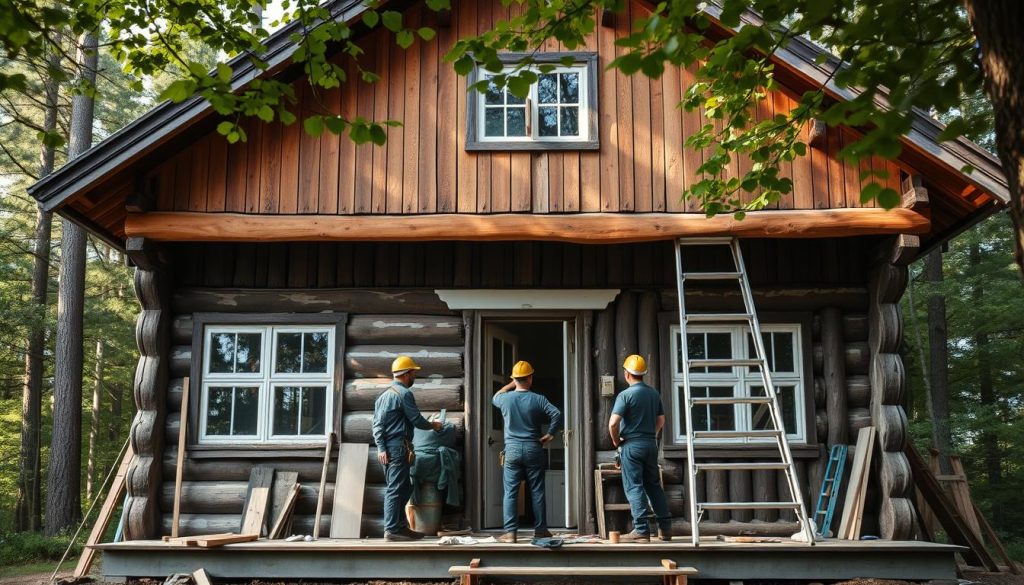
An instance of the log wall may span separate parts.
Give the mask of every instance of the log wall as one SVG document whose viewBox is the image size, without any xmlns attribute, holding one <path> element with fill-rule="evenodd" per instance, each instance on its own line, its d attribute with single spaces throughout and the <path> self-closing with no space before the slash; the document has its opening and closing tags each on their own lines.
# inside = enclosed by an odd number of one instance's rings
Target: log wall
<svg viewBox="0 0 1024 585">
<path fill-rule="evenodd" d="M 385 310 L 392 313 L 349 313 L 346 329 L 340 441 L 373 444 L 371 425 L 374 400 L 390 385 L 390 363 L 399 352 L 411 355 L 424 369 L 425 376 L 417 381 L 414 393 L 425 417 L 446 408 L 448 419 L 459 427 L 461 439 L 465 434 L 463 356 L 464 325 L 461 316 L 452 315 L 433 293 L 402 291 L 337 291 L 314 294 L 283 295 L 275 293 L 177 289 L 173 303 L 175 315 L 171 321 L 170 375 L 166 395 L 167 417 L 163 437 L 169 447 L 163 456 L 163 477 L 174 480 L 177 438 L 179 433 L 183 378 L 189 374 L 192 364 L 193 312 L 205 311 L 258 313 L 265 312 L 321 312 L 335 308 Z M 277 470 L 298 472 L 301 488 L 292 532 L 311 533 L 322 464 L 322 453 L 285 451 L 217 453 L 194 448 L 186 455 L 182 496 L 181 535 L 237 530 L 241 519 L 248 476 L 254 465 L 269 465 Z M 377 450 L 371 446 L 368 465 L 363 527 L 364 536 L 382 537 L 383 469 L 376 460 Z M 159 494 L 163 533 L 169 533 L 174 489 L 173 481 L 165 481 Z M 329 465 L 321 532 L 329 534 L 330 514 L 335 488 L 336 459 Z"/>
</svg>

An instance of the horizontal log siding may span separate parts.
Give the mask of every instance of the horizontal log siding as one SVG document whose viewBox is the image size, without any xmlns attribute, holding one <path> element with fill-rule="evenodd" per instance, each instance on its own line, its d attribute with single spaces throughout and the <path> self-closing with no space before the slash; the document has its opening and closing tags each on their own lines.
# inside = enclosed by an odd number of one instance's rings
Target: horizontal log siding
<svg viewBox="0 0 1024 585">
<path fill-rule="evenodd" d="M 388 367 L 396 349 L 414 356 L 424 369 L 424 375 L 414 389 L 425 416 L 446 408 L 449 421 L 457 425 L 461 445 L 465 431 L 462 362 L 464 332 L 461 317 L 438 314 L 370 314 L 350 313 L 347 326 L 341 442 L 372 443 L 371 426 L 374 399 L 389 386 Z M 302 486 L 295 512 L 293 533 L 311 533 L 322 466 L 322 455 L 305 451 L 289 456 L 281 449 L 269 456 L 253 456 L 244 452 L 186 453 L 183 474 L 181 535 L 238 531 L 250 469 L 257 465 L 268 465 L 280 471 L 295 471 Z M 167 409 L 164 438 L 168 446 L 176 445 L 179 431 L 183 378 L 189 374 L 192 362 L 192 313 L 197 310 L 227 312 L 323 312 L 325 301 L 333 308 L 343 303 L 338 295 L 319 298 L 315 295 L 276 296 L 269 301 L 258 293 L 201 295 L 178 289 L 174 305 L 175 315 L 171 321 L 170 378 L 166 393 Z M 394 309 L 447 311 L 432 293 L 366 291 L 343 296 L 378 311 L 390 301 Z M 384 475 L 374 447 L 370 447 L 363 521 L 363 536 L 379 537 L 384 533 L 381 522 Z M 177 449 L 169 447 L 162 458 L 163 478 L 160 505 L 163 534 L 170 534 Z M 328 533 L 335 485 L 336 459 L 329 464 L 321 532 Z"/>
<path fill-rule="evenodd" d="M 249 141 L 230 145 L 212 129 L 150 170 L 146 182 L 155 185 L 158 210 L 274 214 L 358 214 L 652 212 L 696 212 L 692 203 L 680 201 L 682 190 L 697 181 L 703 153 L 686 148 L 683 140 L 707 122 L 700 112 L 685 112 L 675 107 L 693 80 L 692 69 L 671 68 L 657 80 L 604 69 L 616 56 L 615 41 L 628 35 L 632 20 L 649 14 L 641 2 L 633 1 L 613 27 L 598 26 L 580 50 L 598 52 L 599 151 L 467 152 L 465 148 L 467 95 L 465 78 L 456 75 L 443 57 L 457 37 L 485 32 L 497 21 L 509 18 L 510 9 L 497 0 L 453 0 L 451 25 L 430 42 L 417 41 L 408 51 L 398 48 L 385 30 L 374 31 L 358 41 L 366 52 L 359 61 L 382 76 L 375 84 L 360 82 L 353 66 L 339 57 L 334 61 L 349 71 L 349 81 L 336 91 L 311 91 L 296 80 L 297 113 L 338 112 L 380 120 L 401 120 L 405 126 L 388 128 L 386 146 L 354 146 L 349 139 L 327 132 L 316 138 L 305 135 L 299 125 L 245 123 Z M 899 191 L 900 169 L 894 162 L 874 159 L 851 165 L 838 159 L 838 151 L 856 138 L 853 130 L 829 128 L 807 155 L 781 164 L 781 176 L 793 179 L 793 189 L 770 208 L 807 209 L 861 207 L 859 173 L 870 170 L 886 172 L 885 184 Z M 761 105 L 761 118 L 789 112 L 797 104 L 791 94 L 777 91 Z M 419 4 L 407 10 L 406 21 L 436 25 L 436 16 Z M 737 156 L 727 171 L 731 176 L 751 168 L 749 157 Z M 557 42 L 544 49 L 559 50 Z"/>
</svg>

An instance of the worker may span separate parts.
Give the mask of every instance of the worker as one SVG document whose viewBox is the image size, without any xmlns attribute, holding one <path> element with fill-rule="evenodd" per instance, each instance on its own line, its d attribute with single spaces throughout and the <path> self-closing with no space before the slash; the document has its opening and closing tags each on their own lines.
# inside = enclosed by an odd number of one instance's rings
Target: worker
<svg viewBox="0 0 1024 585">
<path fill-rule="evenodd" d="M 534 369 L 527 361 L 520 361 L 513 365 L 512 382 L 500 389 L 493 398 L 492 402 L 501 412 L 504 422 L 504 449 L 502 458 L 504 493 L 503 505 L 504 533 L 497 541 L 505 543 L 516 543 L 519 522 L 518 507 L 519 486 L 525 479 L 529 491 L 534 519 L 534 538 L 543 538 L 552 536 L 546 524 L 545 484 L 545 456 L 543 446 L 552 440 L 561 427 L 562 413 L 542 395 L 531 391 Z M 547 420 L 547 432 L 541 429 Z"/>
<path fill-rule="evenodd" d="M 393 379 L 387 390 L 380 395 L 375 402 L 372 429 L 373 438 L 378 451 L 378 460 L 385 469 L 384 521 L 386 541 L 405 541 L 421 539 L 425 535 L 410 529 L 404 511 L 413 489 L 410 479 L 410 467 L 411 441 L 415 428 L 442 430 L 442 421 L 429 422 L 423 417 L 418 408 L 412 390 L 418 370 L 422 369 L 408 356 L 400 355 L 393 362 L 391 367 Z"/>
<path fill-rule="evenodd" d="M 642 381 L 648 369 L 645 359 L 638 355 L 629 355 L 623 365 L 624 375 L 629 387 L 620 393 L 615 400 L 608 426 L 612 442 L 619 450 L 624 490 L 631 509 L 634 531 L 620 537 L 620 542 L 649 542 L 651 537 L 647 519 L 647 504 L 649 500 L 658 524 L 658 536 L 663 541 L 671 541 L 671 518 L 665 493 L 661 485 L 658 458 L 659 452 L 658 437 L 665 424 L 665 417 L 660 392 Z"/>
</svg>

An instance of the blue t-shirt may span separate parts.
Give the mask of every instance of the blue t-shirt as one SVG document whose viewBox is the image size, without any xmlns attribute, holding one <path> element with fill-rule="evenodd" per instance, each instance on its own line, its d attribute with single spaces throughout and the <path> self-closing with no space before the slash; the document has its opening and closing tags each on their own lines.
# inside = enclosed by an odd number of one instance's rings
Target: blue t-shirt
<svg viewBox="0 0 1024 585">
<path fill-rule="evenodd" d="M 634 439 L 656 439 L 657 433 L 657 417 L 664 414 L 661 397 L 658 391 L 642 382 L 638 382 L 632 385 L 618 395 L 613 406 L 612 413 L 623 417 L 620 426 L 620 436 L 623 440 Z"/>
<path fill-rule="evenodd" d="M 536 441 L 545 434 L 542 430 L 543 423 L 548 420 L 548 427 L 547 434 L 554 434 L 560 429 L 562 418 L 561 412 L 542 395 L 526 390 L 516 390 L 496 394 L 491 401 L 501 411 L 504 422 L 504 437 L 506 442 L 515 441 L 523 442 L 530 441 Z"/>
</svg>

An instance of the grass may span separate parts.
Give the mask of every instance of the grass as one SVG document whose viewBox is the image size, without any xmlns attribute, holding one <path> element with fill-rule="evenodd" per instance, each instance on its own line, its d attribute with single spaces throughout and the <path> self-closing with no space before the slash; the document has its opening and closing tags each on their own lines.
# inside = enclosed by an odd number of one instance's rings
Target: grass
<svg viewBox="0 0 1024 585">
<path fill-rule="evenodd" d="M 65 535 L 54 537 L 47 537 L 37 533 L 23 532 L 0 534 L 0 575 L 8 576 L 30 574 L 34 572 L 51 572 L 63 555 L 70 541 L 70 537 Z M 76 545 L 67 556 L 73 563 L 81 553 L 81 545 Z"/>
<path fill-rule="evenodd" d="M 16 577 L 37 574 L 51 574 L 56 566 L 56 561 L 36 561 L 10 566 L 0 566 L 0 578 Z M 77 557 L 70 558 L 61 565 L 61 571 L 69 571 L 73 570 L 77 561 Z"/>
</svg>

